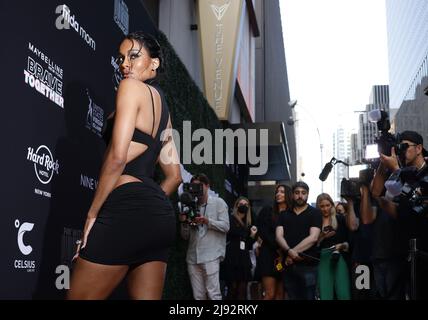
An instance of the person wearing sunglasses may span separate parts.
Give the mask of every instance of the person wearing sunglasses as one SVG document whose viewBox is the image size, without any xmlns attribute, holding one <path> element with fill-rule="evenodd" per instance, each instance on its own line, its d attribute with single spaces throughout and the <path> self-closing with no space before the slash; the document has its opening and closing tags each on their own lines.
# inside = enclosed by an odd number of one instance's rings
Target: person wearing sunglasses
<svg viewBox="0 0 428 320">
<path fill-rule="evenodd" d="M 408 186 L 414 188 L 413 181 L 400 181 L 399 177 L 403 171 L 412 167 L 416 173 L 418 180 L 428 175 L 427 164 L 425 159 L 428 155 L 427 151 L 423 148 L 423 139 L 421 135 L 414 131 L 405 131 L 400 134 L 400 144 L 391 150 L 391 157 L 381 154 L 380 158 L 381 162 L 377 170 L 371 186 L 371 191 L 372 195 L 378 202 L 380 208 L 396 220 L 399 227 L 395 236 L 398 240 L 398 249 L 405 257 L 409 247 L 409 243 L 410 239 L 416 239 L 418 250 L 420 250 L 428 252 L 428 216 L 424 214 L 418 214 L 413 210 L 413 206 L 400 183 L 409 182 Z M 422 272 L 418 272 L 418 283 L 417 298 L 428 299 L 428 274 Z M 420 266 L 419 270 L 426 267 Z"/>
</svg>

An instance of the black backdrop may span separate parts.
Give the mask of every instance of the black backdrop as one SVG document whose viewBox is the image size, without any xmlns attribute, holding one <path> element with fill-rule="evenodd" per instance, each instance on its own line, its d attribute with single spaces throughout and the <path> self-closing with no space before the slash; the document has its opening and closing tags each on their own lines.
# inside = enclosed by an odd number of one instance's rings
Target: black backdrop
<svg viewBox="0 0 428 320">
<path fill-rule="evenodd" d="M 64 2 L 49 0 L 37 1 L 0 1 L 1 59 L 1 103 L 2 117 L 0 132 L 3 147 L 0 159 L 2 173 L 0 212 L 0 299 L 61 298 L 66 291 L 56 288 L 56 268 L 60 265 L 69 265 L 75 241 L 79 236 L 95 188 L 104 149 L 104 145 L 100 137 L 102 122 L 113 109 L 115 92 L 112 79 L 114 71 L 112 61 L 124 33 L 119 25 L 125 25 L 129 14 L 129 31 L 142 30 L 154 34 L 155 28 L 141 3 L 136 0 L 85 1 L 81 0 L 69 0 L 65 3 L 68 7 L 73 18 L 69 29 L 57 29 L 57 21 L 64 23 L 56 9 Z M 42 82 L 54 90 L 46 90 Z M 53 91 L 57 92 L 51 100 L 49 96 Z M 43 95 L 36 89 L 45 90 Z M 59 85 L 62 81 L 62 91 Z"/>
</svg>

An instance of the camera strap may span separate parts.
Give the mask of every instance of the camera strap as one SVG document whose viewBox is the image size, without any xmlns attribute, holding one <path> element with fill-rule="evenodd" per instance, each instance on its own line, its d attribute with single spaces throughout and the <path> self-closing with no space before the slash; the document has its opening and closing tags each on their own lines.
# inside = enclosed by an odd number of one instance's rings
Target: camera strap
<svg viewBox="0 0 428 320">
<path fill-rule="evenodd" d="M 208 228 L 207 225 L 203 224 L 204 225 L 200 224 L 198 226 L 198 230 L 200 237 L 203 237 L 207 231 Z M 206 211 L 208 203 L 207 201 L 207 203 L 203 205 L 204 209 L 203 214 L 201 214 L 201 216 L 206 217 Z M 201 207 L 200 212 L 202 212 L 202 208 Z"/>
<path fill-rule="evenodd" d="M 202 207 L 204 207 L 204 212 L 202 216 L 205 217 L 206 215 L 206 210 L 208 203 L 209 202 L 206 203 L 200 207 L 204 206 Z"/>
</svg>

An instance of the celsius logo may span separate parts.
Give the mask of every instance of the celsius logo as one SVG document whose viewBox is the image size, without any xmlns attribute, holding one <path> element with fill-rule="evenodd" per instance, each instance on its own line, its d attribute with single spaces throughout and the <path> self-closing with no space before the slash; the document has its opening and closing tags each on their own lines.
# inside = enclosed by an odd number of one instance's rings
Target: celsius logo
<svg viewBox="0 0 428 320">
<path fill-rule="evenodd" d="M 43 184 L 48 184 L 51 180 L 53 176 L 54 172 L 58 174 L 59 165 L 58 160 L 54 161 L 52 154 L 48 147 L 44 145 L 40 145 L 35 152 L 32 147 L 28 147 L 27 160 L 28 160 L 34 163 L 34 167 L 36 175 L 39 181 Z"/>
<path fill-rule="evenodd" d="M 32 230 L 34 226 L 34 223 L 30 223 L 26 222 L 20 225 L 20 223 L 18 219 L 16 219 L 15 222 L 15 226 L 18 230 L 17 240 L 18 246 L 20 250 L 23 255 L 28 255 L 32 252 L 33 248 L 29 245 L 25 245 L 23 239 L 25 232 L 28 232 Z"/>
<path fill-rule="evenodd" d="M 219 22 L 220 21 L 223 19 L 224 15 L 229 7 L 230 5 L 230 0 L 229 2 L 221 6 L 219 6 L 212 4 L 210 5 L 212 9 L 214 14 Z"/>
</svg>

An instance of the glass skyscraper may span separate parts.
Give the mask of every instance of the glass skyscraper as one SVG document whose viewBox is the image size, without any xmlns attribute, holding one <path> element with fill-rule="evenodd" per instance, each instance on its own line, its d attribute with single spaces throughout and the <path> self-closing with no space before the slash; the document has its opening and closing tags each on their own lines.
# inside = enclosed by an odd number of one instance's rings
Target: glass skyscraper
<svg viewBox="0 0 428 320">
<path fill-rule="evenodd" d="M 428 67 L 427 63 L 428 51 L 428 0 L 386 0 L 387 24 L 390 86 L 390 107 L 395 109 L 400 107 L 404 100 L 414 100 L 417 88 L 428 74 Z"/>
</svg>

